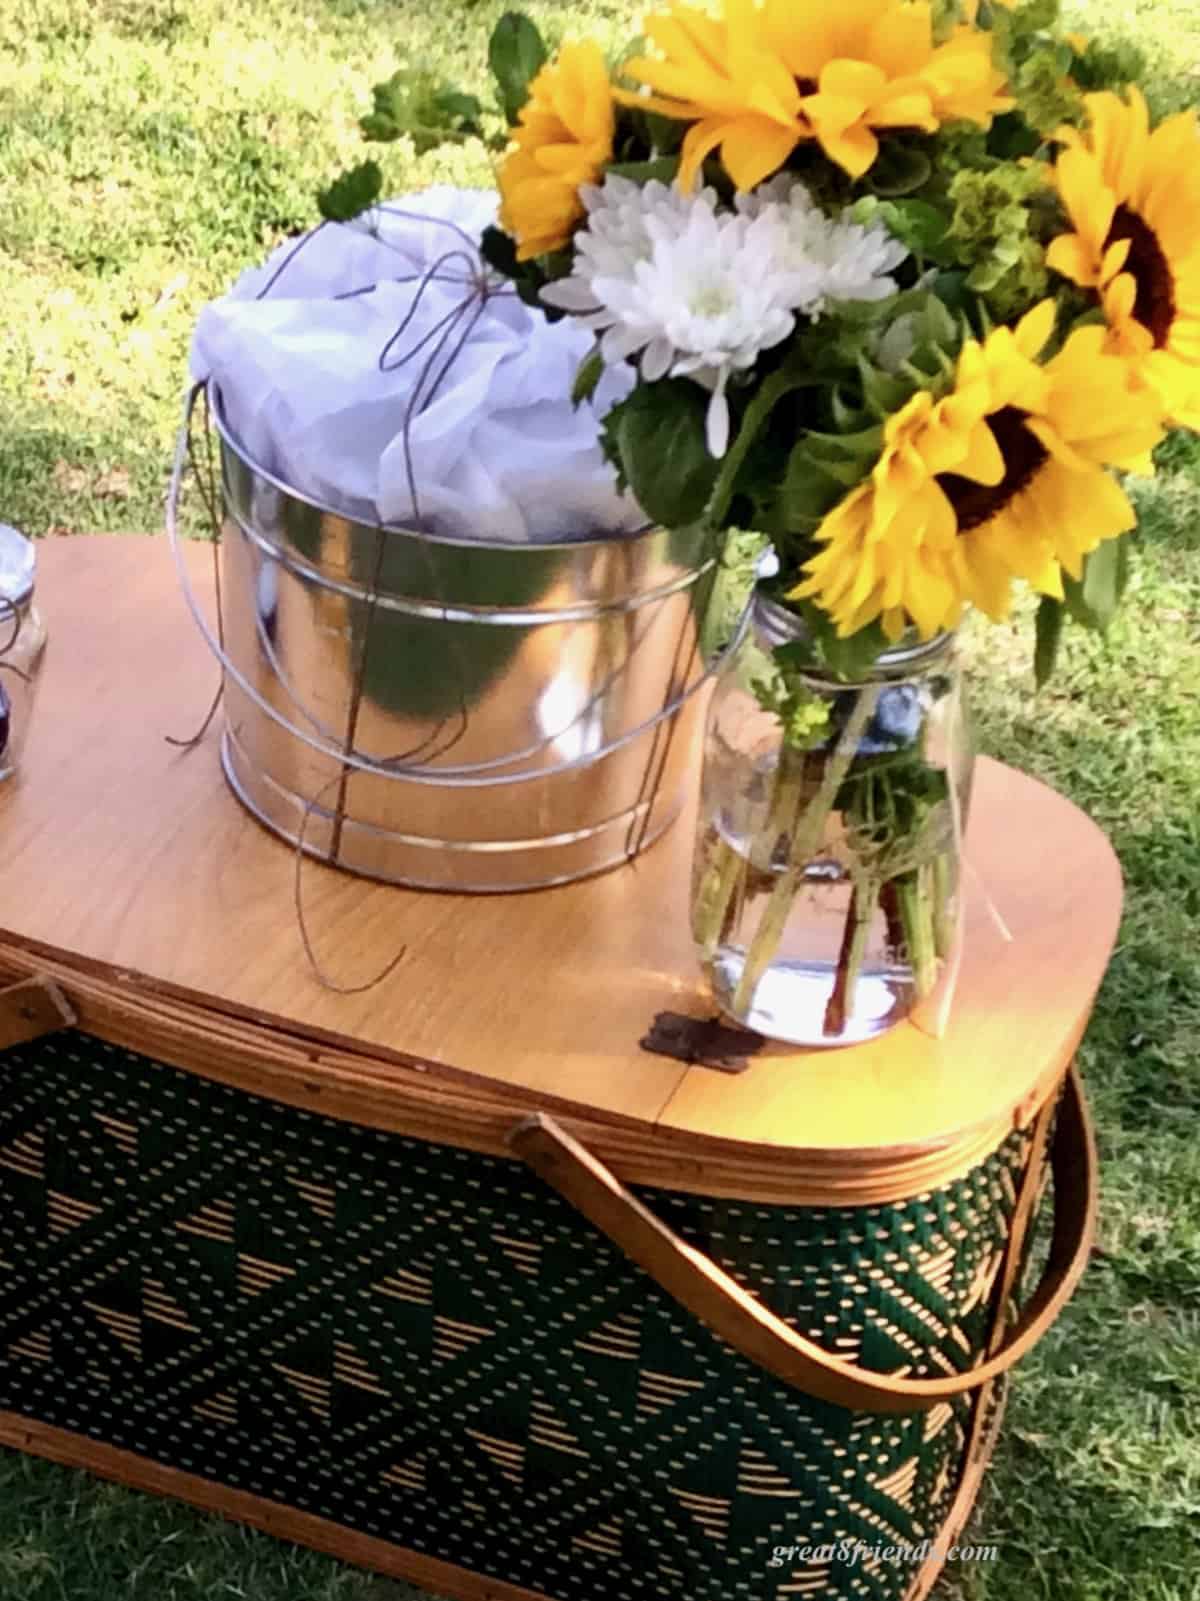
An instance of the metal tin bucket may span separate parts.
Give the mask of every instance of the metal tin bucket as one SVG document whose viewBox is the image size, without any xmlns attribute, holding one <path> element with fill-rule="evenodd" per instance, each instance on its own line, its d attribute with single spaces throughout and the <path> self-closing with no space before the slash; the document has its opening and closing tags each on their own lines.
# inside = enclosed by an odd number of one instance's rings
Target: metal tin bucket
<svg viewBox="0 0 1200 1601">
<path fill-rule="evenodd" d="M 220 416 L 219 396 L 212 396 L 223 484 L 222 611 L 226 722 L 221 754 L 228 782 L 246 807 L 275 833 L 354 873 L 424 888 L 489 893 L 561 884 L 626 861 L 660 835 L 679 813 L 696 756 L 698 713 L 708 677 L 699 639 L 717 569 L 709 540 L 699 528 L 549 544 L 505 545 L 448 539 L 356 522 L 295 492 L 249 459 Z"/>
</svg>

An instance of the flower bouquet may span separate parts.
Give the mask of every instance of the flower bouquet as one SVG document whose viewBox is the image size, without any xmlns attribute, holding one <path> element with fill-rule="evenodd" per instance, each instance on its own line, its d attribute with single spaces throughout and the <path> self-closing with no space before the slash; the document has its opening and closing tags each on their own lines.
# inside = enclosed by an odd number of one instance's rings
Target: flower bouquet
<svg viewBox="0 0 1200 1601">
<path fill-rule="evenodd" d="M 490 49 L 510 137 L 496 136 L 501 225 L 485 238 L 485 257 L 529 301 L 592 329 L 596 344 L 574 381 L 580 402 L 612 365 L 633 366 L 637 383 L 602 421 L 606 454 L 650 517 L 666 526 L 705 523 L 733 562 L 774 547 L 753 611 L 730 650 L 713 706 L 693 899 L 696 941 L 720 1002 L 732 1015 L 785 1038 L 838 1043 L 885 1026 L 930 992 L 955 955 L 958 863 L 971 762 L 948 643 L 968 607 L 1003 621 L 1022 582 L 1038 593 L 1035 665 L 1039 682 L 1050 674 L 1065 619 L 1103 629 L 1122 597 L 1135 513 L 1117 474 L 1149 471 L 1167 425 L 1200 426 L 1200 140 L 1194 111 L 1153 123 L 1132 59 L 1062 29 L 1056 0 L 725 0 L 721 10 L 674 2 L 645 20 L 644 35 L 613 61 L 593 41 L 567 42 L 552 55 L 529 19 L 510 13 Z M 485 133 L 486 113 L 469 95 L 425 82 L 422 124 L 455 122 L 454 137 Z M 369 203 L 374 177 L 366 164 L 354 203 Z"/>
</svg>

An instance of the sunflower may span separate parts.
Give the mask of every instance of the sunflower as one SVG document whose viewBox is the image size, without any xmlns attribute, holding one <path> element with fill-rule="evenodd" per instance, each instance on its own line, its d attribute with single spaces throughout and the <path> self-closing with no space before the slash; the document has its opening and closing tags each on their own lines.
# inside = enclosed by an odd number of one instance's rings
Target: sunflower
<svg viewBox="0 0 1200 1601">
<path fill-rule="evenodd" d="M 1106 466 L 1150 471 L 1149 453 L 1162 437 L 1161 409 L 1153 393 L 1137 382 L 1128 362 L 1105 351 L 1106 330 L 1097 326 L 1076 330 L 1059 354 L 1043 366 L 1038 360 L 1055 327 L 1056 304 L 1048 299 L 1025 316 L 1015 329 L 996 329 L 983 344 L 969 341 L 960 355 L 952 391 L 939 400 L 922 390 L 885 424 L 883 452 L 873 472 L 824 519 L 815 537 L 824 548 L 805 565 L 806 578 L 789 597 L 814 599 L 835 621 L 839 635 L 849 636 L 879 617 L 886 636 L 895 642 L 911 619 L 924 639 L 958 624 L 965 604 L 973 603 L 998 622 L 1009 614 L 1013 578 L 1024 579 L 1043 594 L 1063 598 L 1062 572 L 1081 578 L 1083 558 L 1101 542 L 1130 530 L 1135 524 L 1134 508 Z"/>
<path fill-rule="evenodd" d="M 1151 133 L 1146 101 L 1135 87 L 1126 102 L 1109 92 L 1085 96 L 1089 132 L 1063 127 L 1056 136 L 1066 147 L 1053 169 L 1054 180 L 1074 231 L 1052 241 L 1046 261 L 1056 271 L 1099 296 L 1110 331 L 1108 348 L 1133 360 L 1142 376 L 1157 390 L 1171 419 L 1200 429 L 1200 141 L 1195 110 L 1170 117 Z"/>
<path fill-rule="evenodd" d="M 646 21 L 646 32 L 660 56 L 629 61 L 626 72 L 656 93 L 649 97 L 618 91 L 621 102 L 694 123 L 684 142 L 679 184 L 690 190 L 705 158 L 719 146 L 725 167 L 741 191 L 751 189 L 782 167 L 800 141 L 816 140 L 830 159 L 857 179 L 873 165 L 880 149 L 875 130 L 905 128 L 934 133 L 943 122 L 964 118 L 989 126 L 993 114 L 1014 104 L 1000 93 L 1004 78 L 993 69 L 990 34 L 961 26 L 945 44 L 935 47 L 929 0 L 840 0 L 832 6 L 797 6 L 794 0 L 726 0 L 721 22 L 682 2 Z"/>
<path fill-rule="evenodd" d="M 692 6 L 675 2 L 669 12 L 647 17 L 644 31 L 662 58 L 635 57 L 625 64 L 627 74 L 658 93 L 650 95 L 617 90 L 621 103 L 694 123 L 683 142 L 679 185 L 690 192 L 702 163 L 714 148 L 721 147 L 723 163 L 740 190 L 750 190 L 781 167 L 801 140 L 813 134 L 801 111 L 801 88 L 782 60 L 772 51 L 765 33 L 763 14 L 751 0 L 725 0 L 724 20 L 718 21 Z"/>
<path fill-rule="evenodd" d="M 611 85 L 602 50 L 593 40 L 565 44 L 555 59 L 545 65 L 534 78 L 514 135 L 515 146 L 506 157 L 499 171 L 500 225 L 518 242 L 517 260 L 524 261 L 563 247 L 586 212 L 579 196 L 580 186 L 598 181 L 613 154 L 615 115 Z"/>
</svg>

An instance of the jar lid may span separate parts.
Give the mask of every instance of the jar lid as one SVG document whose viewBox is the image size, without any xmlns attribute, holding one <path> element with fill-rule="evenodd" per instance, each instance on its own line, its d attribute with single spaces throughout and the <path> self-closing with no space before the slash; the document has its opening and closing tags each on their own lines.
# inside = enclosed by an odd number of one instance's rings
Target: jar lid
<svg viewBox="0 0 1200 1601">
<path fill-rule="evenodd" d="M 10 525 L 0 523 L 0 600 L 6 600 L 15 605 L 23 605 L 33 594 L 36 566 L 36 550 L 33 542 Z"/>
</svg>

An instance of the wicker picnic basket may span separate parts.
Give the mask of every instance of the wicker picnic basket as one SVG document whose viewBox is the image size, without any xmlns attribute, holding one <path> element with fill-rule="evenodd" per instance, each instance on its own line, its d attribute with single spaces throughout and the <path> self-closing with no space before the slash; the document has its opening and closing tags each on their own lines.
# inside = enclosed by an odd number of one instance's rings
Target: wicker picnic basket
<svg viewBox="0 0 1200 1601">
<path fill-rule="evenodd" d="M 48 568 L 64 635 L 96 628 L 96 583 L 117 597 L 120 654 L 95 635 L 103 716 L 139 695 L 138 715 L 108 722 L 109 738 L 85 738 L 64 664 L 53 662 L 22 788 L 0 798 L 7 867 L 0 889 L 0 1440 L 252 1523 L 467 1601 L 705 1601 L 919 1597 L 936 1581 L 941 1559 L 897 1556 L 955 1540 L 966 1522 L 998 1425 L 1005 1375 L 1057 1316 L 1083 1270 L 1095 1216 L 1095 1155 L 1073 1055 L 1114 935 L 1120 887 L 1107 844 L 1064 800 L 994 763 L 982 763 L 969 847 L 1010 920 L 1011 948 L 976 919 L 948 1034 L 934 1041 L 910 1024 L 850 1052 L 712 1049 L 681 914 L 689 840 L 681 829 L 634 868 L 540 896 L 461 899 L 384 889 L 314 866 L 313 925 L 328 936 L 353 922 L 359 957 L 404 938 L 410 954 L 391 982 L 370 996 L 330 995 L 310 977 L 279 911 L 293 856 L 243 816 L 212 763 L 145 739 L 178 700 L 147 667 L 178 624 L 129 542 L 97 540 Z M 1015 1311 L 1047 1170 L 1054 1179 L 1050 1249 Z M 688 1019 L 651 1036 L 691 1061 L 639 1049 L 657 1010 Z M 94 806 L 87 834 L 54 829 L 87 794 Z M 1038 917 L 1038 874 L 1053 867 L 1055 924 Z M 179 671 L 199 690 L 204 657 L 185 652 Z M 1069 927 L 1073 960 L 1054 968 Z"/>
</svg>

